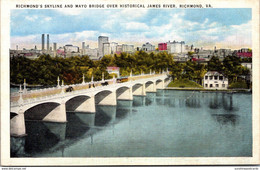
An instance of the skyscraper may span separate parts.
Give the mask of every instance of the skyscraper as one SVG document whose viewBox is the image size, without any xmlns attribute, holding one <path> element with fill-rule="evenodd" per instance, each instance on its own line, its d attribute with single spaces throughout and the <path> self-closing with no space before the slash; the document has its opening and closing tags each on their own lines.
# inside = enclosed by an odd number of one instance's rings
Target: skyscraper
<svg viewBox="0 0 260 170">
<path fill-rule="evenodd" d="M 99 55 L 98 56 L 102 58 L 104 55 L 104 45 L 102 44 L 107 43 L 109 42 L 108 37 L 104 36 L 99 36 L 98 39 L 98 49 Z"/>
<path fill-rule="evenodd" d="M 44 46 L 45 48 L 44 44 L 45 40 L 45 36 L 46 35 L 42 34 L 42 52 L 44 52 Z"/>
<path fill-rule="evenodd" d="M 53 43 L 53 50 L 56 51 L 57 49 L 57 43 Z"/>
<path fill-rule="evenodd" d="M 49 34 L 47 34 L 47 53 L 49 53 Z"/>
</svg>

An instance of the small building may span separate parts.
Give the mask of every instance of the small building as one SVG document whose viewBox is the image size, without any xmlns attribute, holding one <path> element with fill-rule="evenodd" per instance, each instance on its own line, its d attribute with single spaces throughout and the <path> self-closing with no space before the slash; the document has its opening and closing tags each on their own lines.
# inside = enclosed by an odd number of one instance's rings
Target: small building
<svg viewBox="0 0 260 170">
<path fill-rule="evenodd" d="M 226 78 L 220 73 L 216 71 L 208 71 L 204 76 L 203 83 L 203 87 L 206 89 L 227 89 L 228 87 L 228 79 Z"/>
<path fill-rule="evenodd" d="M 142 45 L 142 50 L 146 52 L 150 52 L 155 51 L 155 46 L 151 44 L 148 42 L 147 43 Z"/>
<path fill-rule="evenodd" d="M 117 74 L 117 77 L 120 77 L 120 68 L 118 67 L 107 67 L 107 72 L 110 74 Z"/>
<path fill-rule="evenodd" d="M 69 52 L 74 53 L 72 52 L 77 53 L 79 52 L 79 47 L 71 45 L 72 44 L 68 44 L 64 46 L 64 49 L 65 53 Z"/>
<path fill-rule="evenodd" d="M 159 43 L 158 46 L 158 50 L 161 51 L 166 51 L 167 49 L 167 43 Z"/>
</svg>

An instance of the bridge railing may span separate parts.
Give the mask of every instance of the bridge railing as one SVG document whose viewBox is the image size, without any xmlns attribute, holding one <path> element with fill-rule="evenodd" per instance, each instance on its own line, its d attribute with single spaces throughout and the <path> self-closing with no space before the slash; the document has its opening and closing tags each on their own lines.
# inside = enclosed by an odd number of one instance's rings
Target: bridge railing
<svg viewBox="0 0 260 170">
<path fill-rule="evenodd" d="M 38 89 L 29 91 L 26 93 L 22 94 L 22 97 L 24 101 L 24 104 L 36 101 L 47 99 L 55 98 L 59 97 L 62 92 L 62 91 L 67 94 L 65 90 L 71 86 L 74 90 L 69 93 L 71 94 L 75 94 L 80 93 L 83 91 L 90 91 L 98 89 L 104 87 L 100 84 L 104 82 L 102 81 L 97 81 L 95 82 L 90 82 L 78 84 L 67 85 L 42 89 Z M 146 74 L 142 74 L 144 75 L 135 76 L 137 79 L 134 78 L 129 80 L 128 82 L 124 82 L 124 84 L 128 84 L 132 81 L 136 81 L 141 79 L 143 81 L 147 81 L 148 79 L 152 79 L 151 80 L 155 77 L 162 76 L 166 74 L 152 74 L 154 75 Z M 15 96 L 11 96 L 11 106 L 18 105 L 19 93 Z M 108 86 L 112 85 L 113 86 L 121 86 L 122 84 L 123 83 L 118 83 L 113 79 L 109 79 L 104 81 L 109 82 Z M 95 88 L 93 88 L 93 83 L 95 86 Z"/>
</svg>

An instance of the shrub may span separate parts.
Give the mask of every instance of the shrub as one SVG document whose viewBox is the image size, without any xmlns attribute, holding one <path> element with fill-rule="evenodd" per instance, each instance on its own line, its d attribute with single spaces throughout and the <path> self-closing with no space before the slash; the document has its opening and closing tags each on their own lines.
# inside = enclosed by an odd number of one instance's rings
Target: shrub
<svg viewBox="0 0 260 170">
<path fill-rule="evenodd" d="M 246 88 L 244 89 L 248 88 L 246 82 L 244 81 L 240 81 L 232 83 L 229 85 L 230 90 L 231 89 L 240 88 Z"/>
</svg>

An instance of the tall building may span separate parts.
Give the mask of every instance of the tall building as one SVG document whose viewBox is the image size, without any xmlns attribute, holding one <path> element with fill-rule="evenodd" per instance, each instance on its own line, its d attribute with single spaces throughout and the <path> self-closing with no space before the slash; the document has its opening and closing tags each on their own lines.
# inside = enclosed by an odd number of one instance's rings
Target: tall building
<svg viewBox="0 0 260 170">
<path fill-rule="evenodd" d="M 18 50 L 18 45 L 16 45 L 16 50 Z"/>
<path fill-rule="evenodd" d="M 85 55 L 85 42 L 82 42 L 82 55 Z"/>
<path fill-rule="evenodd" d="M 106 55 L 110 55 L 111 53 L 110 43 L 103 43 L 103 55 L 105 56 Z"/>
<path fill-rule="evenodd" d="M 183 41 L 179 42 L 177 41 L 169 42 L 171 41 L 167 42 L 167 49 L 169 53 L 185 53 L 185 42 Z"/>
<path fill-rule="evenodd" d="M 116 53 L 119 54 L 122 52 L 122 45 L 117 45 L 116 48 Z"/>
<path fill-rule="evenodd" d="M 134 50 L 134 45 L 122 44 L 122 52 L 130 53 L 134 53 L 135 49 Z"/>
<path fill-rule="evenodd" d="M 117 50 L 116 49 L 116 48 L 118 44 L 119 43 L 113 42 L 111 42 L 110 45 L 111 50 L 111 54 L 115 54 Z"/>
<path fill-rule="evenodd" d="M 56 57 L 57 53 L 57 43 L 53 43 L 53 56 Z"/>
<path fill-rule="evenodd" d="M 42 34 L 42 52 L 44 52 L 44 46 L 45 48 L 44 44 L 45 40 L 45 36 L 46 35 Z"/>
<path fill-rule="evenodd" d="M 56 51 L 57 49 L 57 43 L 53 43 L 53 50 Z"/>
<path fill-rule="evenodd" d="M 47 53 L 49 53 L 49 34 L 47 34 Z"/>
<path fill-rule="evenodd" d="M 105 36 L 99 36 L 98 39 L 98 52 L 99 52 L 98 56 L 102 58 L 104 55 L 104 45 L 102 44 L 107 43 L 109 42 L 109 38 Z"/>
</svg>

